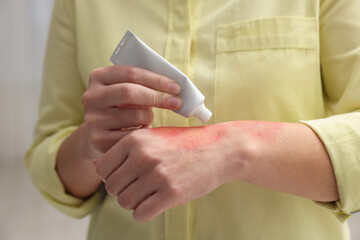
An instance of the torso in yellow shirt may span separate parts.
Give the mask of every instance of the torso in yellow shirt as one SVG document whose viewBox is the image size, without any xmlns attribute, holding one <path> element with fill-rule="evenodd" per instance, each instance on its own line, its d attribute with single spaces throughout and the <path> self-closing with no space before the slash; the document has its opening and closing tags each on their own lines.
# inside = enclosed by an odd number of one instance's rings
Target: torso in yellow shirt
<svg viewBox="0 0 360 240">
<path fill-rule="evenodd" d="M 186 74 L 206 97 L 206 106 L 214 113 L 208 124 L 239 120 L 258 120 L 288 122 L 323 118 L 333 114 L 347 113 L 360 108 L 358 98 L 359 74 L 355 74 L 356 54 L 356 33 L 350 37 L 351 29 L 359 29 L 359 22 L 347 25 L 349 34 L 346 43 L 329 34 L 334 30 L 345 31 L 340 25 L 326 25 L 345 16 L 359 16 L 354 9 L 360 5 L 356 1 L 320 0 L 269 0 L 265 1 L 247 0 L 142 0 L 126 1 L 104 0 L 56 0 L 44 72 L 44 88 L 36 134 L 36 141 L 26 157 L 27 165 L 34 182 L 48 201 L 58 209 L 72 216 L 79 217 L 92 212 L 88 239 L 211 240 L 255 240 L 304 239 L 329 240 L 350 239 L 346 223 L 342 223 L 333 212 L 308 199 L 261 188 L 241 181 L 234 181 L 223 185 L 204 197 L 167 211 L 146 224 L 139 224 L 133 220 L 131 211 L 122 209 L 115 198 L 105 194 L 97 194 L 86 200 L 67 195 L 54 169 L 57 150 L 63 141 L 83 120 L 83 110 L 80 102 L 81 96 L 86 89 L 91 70 L 111 64 L 108 58 L 128 28 L 147 44 Z M 349 213 L 359 207 L 360 188 L 356 181 L 358 160 L 347 156 L 337 144 L 326 144 L 334 139 L 346 139 L 348 148 L 355 156 L 360 154 L 355 140 L 360 137 L 359 117 L 353 114 L 330 121 L 309 122 L 324 141 L 332 159 L 338 184 L 342 207 Z M 200 126 L 204 124 L 195 118 L 186 119 L 168 110 L 154 109 L 155 117 L 152 127 L 165 126 Z M 333 126 L 336 120 L 345 124 L 331 130 L 320 126 Z M 340 132 L 349 126 L 353 131 L 343 138 Z"/>
<path fill-rule="evenodd" d="M 323 117 L 325 113 L 322 91 L 319 62 L 319 1 L 282 1 L 278 0 L 266 1 L 177 1 L 131 1 L 127 2 L 107 0 L 103 1 L 75 1 L 79 66 L 83 81 L 87 83 L 87 77 L 94 68 L 110 64 L 108 59 L 116 45 L 127 29 L 131 30 L 153 49 L 187 74 L 206 97 L 206 105 L 215 114 L 208 124 L 237 120 L 251 119 L 295 122 L 301 119 L 310 119 Z M 182 239 L 226 240 L 235 239 L 347 239 L 347 227 L 340 223 L 332 213 L 307 199 L 260 188 L 239 181 L 226 184 L 204 197 L 168 211 L 150 222 L 143 225 L 136 223 L 132 218 L 131 212 L 120 208 L 115 198 L 106 196 L 102 204 L 95 210 L 89 230 L 89 239 Z M 155 109 L 155 118 L 153 126 L 198 126 L 203 123 L 194 118 L 186 119 L 167 110 Z"/>
</svg>

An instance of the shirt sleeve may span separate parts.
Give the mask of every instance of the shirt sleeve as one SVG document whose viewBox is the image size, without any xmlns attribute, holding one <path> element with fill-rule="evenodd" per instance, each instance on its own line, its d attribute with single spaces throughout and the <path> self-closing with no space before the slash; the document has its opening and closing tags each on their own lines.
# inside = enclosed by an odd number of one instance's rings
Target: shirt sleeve
<svg viewBox="0 0 360 240">
<path fill-rule="evenodd" d="M 57 152 L 62 143 L 83 121 L 83 109 L 81 103 L 81 97 L 86 87 L 81 79 L 77 66 L 77 56 L 74 7 L 72 1 L 66 0 L 56 0 L 51 21 L 44 65 L 43 82 L 41 95 L 39 116 L 35 131 L 35 140 L 25 157 L 25 163 L 34 185 L 40 192 L 54 207 L 68 215 L 74 217 L 83 217 L 92 211 L 96 206 L 100 198 L 99 193 L 96 193 L 86 200 L 77 198 L 66 193 L 63 185 L 55 169 Z"/>
<path fill-rule="evenodd" d="M 322 0 L 320 7 L 320 20 L 319 24 L 320 38 L 320 55 L 324 101 L 326 111 L 328 118 L 312 120 L 303 122 L 312 128 L 322 140 L 326 148 L 331 159 L 337 182 L 340 200 L 335 203 L 323 203 L 334 210 L 341 215 L 348 215 L 360 210 L 360 183 L 359 179 L 360 175 L 360 1 L 356 0 Z"/>
</svg>

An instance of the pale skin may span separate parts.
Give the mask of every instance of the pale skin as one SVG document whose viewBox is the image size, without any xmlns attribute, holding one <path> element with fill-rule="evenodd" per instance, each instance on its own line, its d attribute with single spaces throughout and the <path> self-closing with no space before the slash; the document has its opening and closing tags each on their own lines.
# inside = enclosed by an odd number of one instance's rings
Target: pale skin
<svg viewBox="0 0 360 240">
<path fill-rule="evenodd" d="M 147 222 L 168 209 L 191 201 L 209 193 L 223 184 L 237 179 L 266 188 L 297 195 L 318 201 L 329 202 L 339 200 L 335 176 L 327 151 L 318 136 L 306 125 L 294 123 L 283 123 L 252 121 L 238 121 L 216 124 L 203 127 L 179 128 L 150 128 L 153 117 L 152 107 L 157 107 L 171 110 L 175 110 L 181 107 L 181 100 L 177 95 L 181 89 L 173 80 L 142 69 L 120 66 L 113 66 L 94 70 L 91 75 L 88 88 L 82 99 L 85 111 L 84 122 L 76 131 L 65 140 L 59 151 L 57 159 L 57 170 L 66 189 L 70 194 L 82 198 L 90 197 L 104 180 L 107 192 L 117 198 L 120 206 L 133 212 L 134 219 L 141 223 Z"/>
</svg>

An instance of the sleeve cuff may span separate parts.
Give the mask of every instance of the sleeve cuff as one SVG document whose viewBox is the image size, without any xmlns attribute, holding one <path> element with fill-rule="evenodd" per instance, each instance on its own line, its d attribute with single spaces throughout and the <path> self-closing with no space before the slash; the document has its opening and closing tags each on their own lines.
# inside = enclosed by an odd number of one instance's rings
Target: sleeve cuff
<svg viewBox="0 0 360 240">
<path fill-rule="evenodd" d="M 33 183 L 47 201 L 58 210 L 74 218 L 80 218 L 85 216 L 94 210 L 100 200 L 100 193 L 98 192 L 93 195 L 86 200 L 77 198 L 66 193 L 63 185 L 55 169 L 57 153 L 62 143 L 77 127 L 68 127 L 45 139 L 38 141 L 36 141 L 28 151 L 25 157 L 25 163 Z"/>
<path fill-rule="evenodd" d="M 358 181 L 360 172 L 360 113 L 358 112 L 346 113 L 348 114 L 336 115 L 328 118 L 305 121 L 301 121 L 301 123 L 305 124 L 311 128 L 320 138 L 324 144 L 330 157 L 334 171 L 337 183 L 340 199 L 339 201 L 331 203 L 318 203 L 321 205 L 333 210 L 341 220 L 346 220 L 349 216 L 351 214 L 360 210 L 360 182 Z"/>
</svg>

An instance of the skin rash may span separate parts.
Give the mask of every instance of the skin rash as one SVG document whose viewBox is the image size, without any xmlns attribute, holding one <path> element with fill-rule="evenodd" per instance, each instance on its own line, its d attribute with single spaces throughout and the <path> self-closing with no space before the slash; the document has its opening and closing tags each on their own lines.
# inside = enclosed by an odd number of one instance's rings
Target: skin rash
<svg viewBox="0 0 360 240">
<path fill-rule="evenodd" d="M 221 139 L 226 136 L 226 132 L 224 129 L 208 126 L 202 127 L 192 127 L 188 128 L 180 127 L 165 127 L 155 128 L 151 129 L 151 133 L 166 139 L 171 143 L 175 144 L 179 147 L 183 149 L 188 150 L 195 148 L 199 148 L 204 147 L 210 144 L 213 144 L 217 142 Z M 204 131 L 207 131 L 207 134 L 204 134 Z"/>
<path fill-rule="evenodd" d="M 166 139 L 171 143 L 175 144 L 180 147 L 187 150 L 195 148 L 200 148 L 212 144 L 216 143 L 227 136 L 227 131 L 232 128 L 240 133 L 250 134 L 260 140 L 267 142 L 276 140 L 276 135 L 280 130 L 283 124 L 276 122 L 248 121 L 237 121 L 235 122 L 231 122 L 212 125 L 199 127 L 162 127 L 150 129 L 151 133 Z"/>
<path fill-rule="evenodd" d="M 168 127 L 140 129 L 133 138 L 129 138 L 130 142 L 119 142 L 119 148 L 113 148 L 106 152 L 104 158 L 98 160 L 97 166 L 97 172 L 105 181 L 105 186 L 110 195 L 117 196 L 121 207 L 129 210 L 134 209 L 133 217 L 139 222 L 144 223 L 170 208 L 180 205 L 208 194 L 221 185 L 234 180 L 239 180 L 270 189 L 298 195 L 319 201 L 330 201 L 338 199 L 336 185 L 332 170 L 322 171 L 324 163 L 319 163 L 318 159 L 325 159 L 316 151 L 309 150 L 309 142 L 304 140 L 307 134 L 314 134 L 306 126 L 299 124 L 279 123 L 255 121 L 241 121 L 237 122 L 228 122 L 201 127 Z M 329 195 L 324 197 L 321 192 L 332 189 Z M 294 137 L 298 137 L 295 142 L 288 140 Z M 308 163 L 314 164 L 315 168 L 310 167 Z M 326 163 L 330 165 L 329 160 L 325 158 Z M 303 133 L 304 128 L 309 131 Z M 312 141 L 310 145 L 317 143 Z"/>
</svg>

